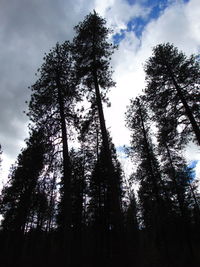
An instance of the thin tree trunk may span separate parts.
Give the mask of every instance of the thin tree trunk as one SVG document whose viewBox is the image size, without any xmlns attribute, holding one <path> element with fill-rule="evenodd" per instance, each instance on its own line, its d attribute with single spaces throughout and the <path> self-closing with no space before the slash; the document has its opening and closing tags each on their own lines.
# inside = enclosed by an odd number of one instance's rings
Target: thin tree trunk
<svg viewBox="0 0 200 267">
<path fill-rule="evenodd" d="M 112 162 L 111 151 L 109 146 L 108 135 L 106 128 L 105 121 L 102 104 L 99 87 L 96 70 L 93 74 L 94 79 L 95 91 L 99 116 L 103 145 L 106 160 L 108 163 L 108 184 L 109 182 L 107 193 L 106 206 L 106 218 L 107 224 L 106 222 L 107 233 L 106 235 L 107 241 L 106 241 L 108 257 L 111 257 L 113 249 L 113 245 L 115 245 L 116 247 L 116 244 L 112 244 L 112 239 L 110 235 L 111 233 L 110 232 L 111 228 L 109 227 L 114 227 L 115 234 L 119 240 L 117 241 L 117 247 L 119 246 L 123 227 L 122 224 L 122 217 L 120 203 L 119 189 L 118 188 L 119 181 L 117 181 L 117 176 L 115 172 L 114 167 Z"/>
<path fill-rule="evenodd" d="M 58 96 L 60 112 L 61 129 L 62 133 L 62 138 L 63 148 L 62 152 L 63 156 L 63 164 L 64 192 L 64 206 L 66 213 L 65 211 L 64 218 L 64 229 L 66 230 L 67 228 L 70 229 L 71 223 L 71 193 L 70 189 L 71 185 L 71 169 L 69 156 L 68 143 L 67 132 L 65 119 L 64 108 L 63 98 L 62 96 L 60 82 L 58 77 L 57 81 L 58 91 Z"/>
<path fill-rule="evenodd" d="M 122 216 L 121 211 L 119 190 L 118 186 L 119 184 L 118 177 L 115 172 L 114 166 L 112 160 L 111 150 L 109 145 L 109 141 L 104 115 L 101 97 L 99 86 L 97 70 L 96 57 L 96 48 L 95 44 L 96 40 L 96 25 L 94 25 L 93 32 L 93 53 L 92 57 L 93 61 L 93 66 L 92 73 L 93 79 L 97 105 L 100 125 L 104 152 L 107 163 L 108 181 L 108 188 L 106 194 L 106 206 L 104 207 L 106 210 L 105 214 L 106 218 L 105 226 L 107 230 L 105 238 L 106 238 L 107 254 L 106 259 L 108 255 L 108 257 L 112 257 L 112 251 L 114 247 L 112 243 L 111 228 L 115 231 L 115 234 L 118 239 L 117 242 L 117 247 L 119 247 L 123 227 L 122 222 Z"/>
<path fill-rule="evenodd" d="M 61 126 L 62 138 L 63 148 L 62 152 L 63 156 L 63 176 L 64 190 L 63 197 L 62 202 L 63 200 L 63 205 L 61 211 L 61 229 L 63 233 L 63 254 L 64 260 L 67 265 L 70 265 L 71 259 L 71 240 L 72 236 L 71 225 L 72 212 L 71 201 L 71 167 L 69 155 L 68 145 L 67 130 L 66 126 L 64 108 L 64 104 L 61 90 L 61 86 L 59 77 L 58 73 L 57 78 L 58 97 L 60 112 L 60 118 Z"/>
</svg>

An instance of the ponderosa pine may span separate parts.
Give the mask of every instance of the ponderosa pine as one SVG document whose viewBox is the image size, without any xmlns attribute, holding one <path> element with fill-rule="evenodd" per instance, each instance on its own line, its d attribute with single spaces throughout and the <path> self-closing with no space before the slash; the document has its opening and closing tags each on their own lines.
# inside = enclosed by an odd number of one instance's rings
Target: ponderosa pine
<svg viewBox="0 0 200 267">
<path fill-rule="evenodd" d="M 111 77 L 112 72 L 110 66 L 110 58 L 113 53 L 115 47 L 107 41 L 110 31 L 106 26 L 106 21 L 102 18 L 94 11 L 87 16 L 83 22 L 81 22 L 75 27 L 76 35 L 73 42 L 74 57 L 76 62 L 77 76 L 81 79 L 82 89 L 91 105 L 98 110 L 98 114 L 101 132 L 104 157 L 105 157 L 108 164 L 108 174 L 110 186 L 109 187 L 111 192 L 109 194 L 111 199 L 109 206 L 110 220 L 109 224 L 111 229 L 118 229 L 123 225 L 119 222 L 123 220 L 121 218 L 120 197 L 117 186 L 119 177 L 117 177 L 112 161 L 111 150 L 109 143 L 109 139 L 105 121 L 102 102 L 107 100 L 106 97 L 106 93 L 110 87 L 114 86 L 114 83 Z"/>
<path fill-rule="evenodd" d="M 200 68 L 199 63 L 194 56 L 188 57 L 182 52 L 178 51 L 178 49 L 171 44 L 167 43 L 158 45 L 153 50 L 153 54 L 146 63 L 145 69 L 147 85 L 145 91 L 148 101 L 157 118 L 158 122 L 164 116 L 168 118 L 175 117 L 176 127 L 182 128 L 182 138 L 183 136 L 186 142 L 193 132 L 194 134 L 194 138 L 200 146 L 200 130 L 199 126 L 200 118 L 199 101 L 200 97 L 199 90 L 199 84 Z"/>
</svg>

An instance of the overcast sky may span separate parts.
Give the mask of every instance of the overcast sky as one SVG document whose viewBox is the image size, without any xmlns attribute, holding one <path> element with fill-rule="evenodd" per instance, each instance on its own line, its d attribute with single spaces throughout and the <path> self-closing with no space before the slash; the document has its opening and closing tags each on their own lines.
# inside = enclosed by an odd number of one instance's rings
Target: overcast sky
<svg viewBox="0 0 200 267">
<path fill-rule="evenodd" d="M 25 101 L 30 99 L 30 92 L 27 87 L 34 83 L 36 69 L 40 67 L 44 53 L 49 51 L 57 42 L 62 42 L 66 40 L 72 40 L 74 34 L 73 27 L 83 20 L 86 15 L 94 9 L 107 20 L 108 26 L 114 30 L 113 40 L 119 42 L 119 48 L 115 53 L 112 60 L 112 65 L 115 72 L 113 77 L 117 84 L 116 88 L 112 89 L 109 95 L 112 105 L 110 109 L 106 111 L 106 121 L 116 146 L 122 146 L 129 142 L 129 133 L 124 125 L 124 116 L 129 100 L 141 92 L 145 85 L 143 69 L 142 65 L 151 54 L 152 47 L 159 43 L 166 42 L 171 42 L 188 55 L 200 52 L 200 0 L 194 0 L 187 1 L 163 0 L 66 0 L 0 0 L 0 141 L 3 151 L 3 169 L 0 176 L 6 177 L 10 164 L 14 162 L 24 144 L 23 140 L 28 136 L 27 124 L 29 120 L 23 112 L 27 108 Z M 200 160 L 200 155 L 197 147 L 193 146 L 186 151 L 187 160 Z M 200 173 L 200 161 L 196 166 L 197 173 Z"/>
</svg>

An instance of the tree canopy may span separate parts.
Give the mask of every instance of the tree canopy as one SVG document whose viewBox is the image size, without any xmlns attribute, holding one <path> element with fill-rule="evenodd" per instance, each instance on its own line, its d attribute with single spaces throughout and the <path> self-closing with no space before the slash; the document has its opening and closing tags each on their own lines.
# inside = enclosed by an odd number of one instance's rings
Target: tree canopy
<svg viewBox="0 0 200 267">
<path fill-rule="evenodd" d="M 187 57 L 170 43 L 160 44 L 153 48 L 153 54 L 145 63 L 146 87 L 142 94 L 132 99 L 127 109 L 125 123 L 131 134 L 130 145 L 122 156 L 125 162 L 129 156 L 131 162 L 129 167 L 135 167 L 129 176 L 124 169 L 119 156 L 120 148 L 115 146 L 106 124 L 106 117 L 104 111 L 104 104 L 110 105 L 108 93 L 115 85 L 112 76 L 111 58 L 116 47 L 111 41 L 112 30 L 107 27 L 105 19 L 94 11 L 75 27 L 75 35 L 72 42 L 57 43 L 44 57 L 42 66 L 38 69 L 35 82 L 31 87 L 31 96 L 28 102 L 29 130 L 29 137 L 26 141 L 26 146 L 20 153 L 15 164 L 11 168 L 9 178 L 1 193 L 0 200 L 0 211 L 2 218 L 0 232 L 0 246 L 2 266 L 41 266 L 96 267 L 104 266 L 169 267 L 199 266 L 200 230 L 200 198 L 197 181 L 193 169 L 189 167 L 183 152 L 189 141 L 200 144 L 199 124 L 200 120 L 199 99 L 199 81 L 200 67 L 196 56 Z M 2 154 L 0 145 L 0 164 Z"/>
</svg>

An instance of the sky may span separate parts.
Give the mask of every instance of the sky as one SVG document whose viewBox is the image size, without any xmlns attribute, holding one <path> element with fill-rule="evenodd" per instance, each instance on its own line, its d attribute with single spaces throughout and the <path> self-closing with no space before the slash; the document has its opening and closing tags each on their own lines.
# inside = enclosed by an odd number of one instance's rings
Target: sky
<svg viewBox="0 0 200 267">
<path fill-rule="evenodd" d="M 151 55 L 153 47 L 159 43 L 168 42 L 172 43 L 188 55 L 200 53 L 200 4 L 199 0 L 109 0 L 15 0 L 11 1 L 0 0 L 0 118 L 0 142 L 3 152 L 3 161 L 0 176 L 0 187 L 6 179 L 10 165 L 14 163 L 24 144 L 24 139 L 28 137 L 28 117 L 22 112 L 28 110 L 25 101 L 29 101 L 31 91 L 27 88 L 35 82 L 35 73 L 42 63 L 44 53 L 49 51 L 57 43 L 72 39 L 74 35 L 73 27 L 83 20 L 86 15 L 95 9 L 99 14 L 107 20 L 108 27 L 113 29 L 112 40 L 120 46 L 113 56 L 111 63 L 114 71 L 113 79 L 116 83 L 116 87 L 111 89 L 109 96 L 112 104 L 110 108 L 105 110 L 106 122 L 116 147 L 121 147 L 128 144 L 130 139 L 130 133 L 125 127 L 124 114 L 131 99 L 140 94 L 145 85 L 143 66 L 145 62 Z M 192 143 L 187 149 L 185 153 L 187 159 L 190 163 L 195 161 L 196 176 L 200 178 L 200 150 Z"/>
</svg>

